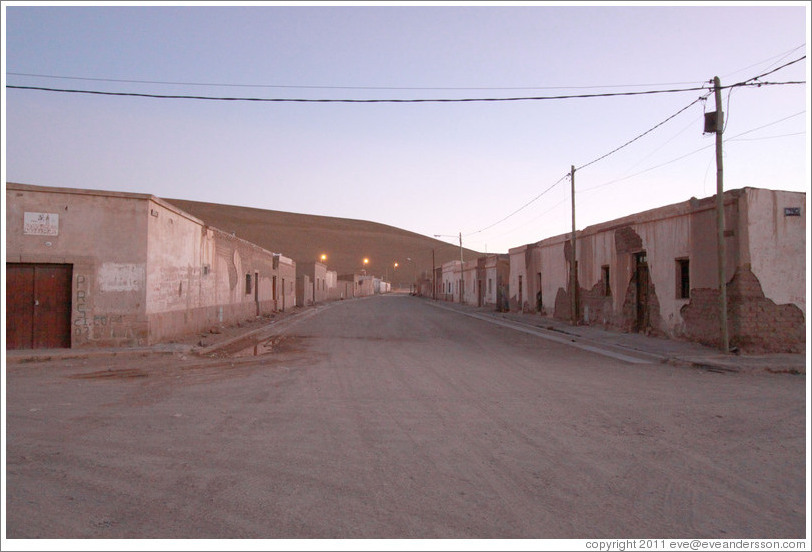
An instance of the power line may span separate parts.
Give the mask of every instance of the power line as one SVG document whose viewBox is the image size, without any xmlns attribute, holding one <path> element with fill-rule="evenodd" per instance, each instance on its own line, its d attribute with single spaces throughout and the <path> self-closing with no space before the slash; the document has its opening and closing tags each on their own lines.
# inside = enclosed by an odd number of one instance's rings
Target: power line
<svg viewBox="0 0 812 552">
<path fill-rule="evenodd" d="M 496 222 L 479 230 L 463 235 L 465 236 L 469 236 L 480 233 L 497 225 L 518 213 L 539 199 L 559 184 L 568 178 L 569 174 L 562 177 L 550 186 L 535 197 L 513 212 Z"/>
<path fill-rule="evenodd" d="M 777 63 L 784 59 L 794 52 L 804 47 L 807 43 L 802 43 L 802 44 L 785 52 L 760 61 L 747 66 L 733 72 L 722 75 L 722 78 L 741 72 L 742 72 L 767 62 Z"/>
<path fill-rule="evenodd" d="M 702 96 L 687 106 L 650 129 L 604 155 L 595 159 L 594 160 L 579 167 L 575 170 L 580 170 L 601 160 L 609 156 L 626 147 L 664 124 L 692 106 L 697 102 L 706 100 L 711 91 L 706 94 Z M 734 88 L 746 86 L 758 86 L 770 84 L 778 84 L 780 83 L 770 83 L 758 81 L 759 79 L 800 61 L 806 58 L 805 54 L 804 56 L 780 66 L 776 68 L 746 80 L 723 88 L 729 88 L 728 99 L 728 112 L 730 96 Z M 796 84 L 796 82 L 786 82 L 781 84 Z M 727 121 L 725 121 L 725 126 L 727 125 Z"/>
<path fill-rule="evenodd" d="M 700 148 L 670 160 L 648 168 L 633 174 L 619 178 L 585 189 L 579 190 L 580 193 L 588 192 L 613 184 L 639 176 L 645 173 L 681 160 L 685 158 L 712 147 L 712 145 L 707 145 Z M 742 141 L 739 137 L 768 127 L 798 116 L 806 112 L 804 110 L 764 125 L 742 132 L 727 139 L 725 139 L 725 143 L 733 141 Z M 788 134 L 768 138 L 790 136 L 804 134 L 804 132 Z"/>
<path fill-rule="evenodd" d="M 287 102 L 308 103 L 444 103 L 467 102 L 492 102 L 572 99 L 646 95 L 706 90 L 705 86 L 687 88 L 640 91 L 636 92 L 632 91 L 611 93 L 544 96 L 511 97 L 501 98 L 445 98 L 423 99 L 328 99 L 292 98 L 229 97 L 159 94 L 149 93 L 121 92 L 112 92 L 96 90 L 66 89 L 45 87 L 6 85 L 6 88 L 28 90 L 82 94 L 152 98 L 159 99 L 187 99 L 217 101 Z M 774 83 L 764 82 L 750 83 L 804 59 L 806 55 L 772 70 L 732 86 L 795 84 L 805 84 L 805 81 Z"/>
<path fill-rule="evenodd" d="M 682 113 L 698 102 L 703 101 L 707 98 L 707 94 L 700 97 L 653 127 L 604 155 L 576 169 L 580 170 L 600 161 L 633 143 Z M 493 227 L 510 218 L 527 207 L 571 175 L 567 174 L 537 196 L 512 213 L 492 224 L 478 231 L 466 234 L 468 236 L 480 233 Z M 589 191 L 631 178 L 690 156 L 709 147 L 705 146 L 694 151 L 656 166 L 644 170 L 637 173 L 602 184 L 582 191 Z M 801 60 L 807 56 L 802 57 L 761 75 L 727 87 L 731 90 L 736 87 L 749 86 L 758 86 L 770 84 L 791 84 L 783 83 L 751 82 Z M 777 123 L 803 113 L 803 111 L 743 133 L 730 138 L 734 139 L 743 135 Z"/>
<path fill-rule="evenodd" d="M 35 73 L 7 72 L 7 75 L 54 79 L 105 82 L 183 86 L 200 86 L 223 87 L 297 89 L 352 90 L 476 90 L 566 90 L 620 88 L 630 88 L 648 86 L 669 86 L 694 84 L 696 81 L 684 82 L 654 83 L 607 85 L 573 86 L 482 87 L 400 87 L 378 86 L 350 86 L 328 85 L 303 85 L 259 84 L 215 83 L 150 80 L 118 79 L 39 74 Z"/>
<path fill-rule="evenodd" d="M 314 103 L 433 103 L 480 102 L 527 101 L 573 99 L 646 95 L 687 92 L 691 91 L 706 90 L 705 86 L 680 89 L 671 89 L 592 94 L 490 98 L 444 98 L 422 99 L 324 99 L 302 98 L 271 98 L 249 97 L 227 97 L 159 94 L 126 92 L 113 92 L 94 90 L 64 89 L 45 87 L 6 85 L 6 88 L 15 89 L 82 94 L 135 97 L 163 99 L 185 99 L 219 101 L 283 102 Z"/>
<path fill-rule="evenodd" d="M 744 141 L 758 141 L 772 139 L 788 137 L 802 135 L 806 134 L 806 131 L 799 132 L 779 135 L 768 136 L 757 138 L 734 138 L 726 141 L 728 142 L 735 141 L 735 142 Z"/>
<path fill-rule="evenodd" d="M 628 141 L 622 145 L 607 153 L 575 169 L 579 171 L 584 168 L 604 159 L 622 149 L 650 133 L 672 119 L 676 117 L 697 103 L 707 99 L 707 95 L 698 98 L 686 106 L 664 120 L 636 137 Z"/>
</svg>

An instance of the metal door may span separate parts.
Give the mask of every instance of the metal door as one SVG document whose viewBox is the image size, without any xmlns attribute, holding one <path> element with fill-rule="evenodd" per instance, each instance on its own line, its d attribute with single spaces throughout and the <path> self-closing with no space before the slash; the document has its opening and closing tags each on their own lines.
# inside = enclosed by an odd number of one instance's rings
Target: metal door
<svg viewBox="0 0 812 552">
<path fill-rule="evenodd" d="M 10 263 L 6 265 L 7 285 L 7 308 L 6 321 L 7 349 L 70 348 L 70 330 L 72 266 L 52 264 L 26 264 Z"/>
</svg>

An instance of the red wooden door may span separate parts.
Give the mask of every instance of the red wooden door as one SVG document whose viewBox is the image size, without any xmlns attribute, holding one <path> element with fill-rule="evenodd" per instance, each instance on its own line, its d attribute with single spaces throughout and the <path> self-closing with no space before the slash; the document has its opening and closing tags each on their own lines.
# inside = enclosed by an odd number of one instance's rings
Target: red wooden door
<svg viewBox="0 0 812 552">
<path fill-rule="evenodd" d="M 7 349 L 33 349 L 33 315 L 34 293 L 34 265 L 9 264 L 6 267 L 7 288 L 6 295 L 6 329 Z"/>
<path fill-rule="evenodd" d="M 7 282 L 7 349 L 69 348 L 71 343 L 70 333 L 72 266 L 51 264 L 6 264 Z"/>
</svg>

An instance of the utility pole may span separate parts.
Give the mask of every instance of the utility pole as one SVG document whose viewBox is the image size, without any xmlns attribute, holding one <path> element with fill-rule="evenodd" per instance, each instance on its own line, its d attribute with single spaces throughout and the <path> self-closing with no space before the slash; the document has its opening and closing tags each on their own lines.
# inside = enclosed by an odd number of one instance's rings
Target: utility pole
<svg viewBox="0 0 812 552">
<path fill-rule="evenodd" d="M 571 304 L 571 325 L 577 325 L 578 319 L 578 301 L 577 294 L 578 290 L 576 244 L 575 202 L 575 168 L 573 164 L 571 167 L 571 190 L 572 212 L 571 254 L 570 272 Z"/>
<path fill-rule="evenodd" d="M 459 301 L 461 305 L 463 302 L 463 298 L 464 276 L 464 263 L 463 256 L 462 235 L 459 231 L 460 255 L 460 259 L 461 263 L 460 268 L 461 269 L 460 274 L 460 285 L 459 292 L 460 296 Z"/>
<path fill-rule="evenodd" d="M 433 247 L 432 252 L 432 299 L 436 302 L 436 279 L 435 256 L 435 250 Z"/>
<path fill-rule="evenodd" d="M 720 348 L 725 353 L 729 353 L 729 344 L 727 310 L 726 279 L 725 268 L 726 258 L 724 230 L 725 225 L 723 188 L 723 154 L 722 149 L 723 143 L 724 115 L 722 109 L 721 86 L 719 77 L 715 76 L 713 80 L 715 93 L 716 113 L 716 149 L 717 183 L 716 205 L 717 215 L 717 253 L 720 321 L 721 339 Z"/>
</svg>

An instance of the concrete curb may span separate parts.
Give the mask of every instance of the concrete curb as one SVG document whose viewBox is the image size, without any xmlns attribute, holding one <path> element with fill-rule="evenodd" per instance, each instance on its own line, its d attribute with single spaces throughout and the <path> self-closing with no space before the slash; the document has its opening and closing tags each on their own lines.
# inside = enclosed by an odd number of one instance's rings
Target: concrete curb
<svg viewBox="0 0 812 552">
<path fill-rule="evenodd" d="M 153 355 L 158 354 L 173 355 L 178 354 L 189 354 L 194 346 L 179 344 L 160 344 L 162 345 L 138 347 L 91 349 L 52 349 L 30 350 L 14 350 L 5 352 L 5 359 L 7 363 L 43 362 L 53 360 L 78 359 L 120 356 L 124 355 L 145 354 Z"/>
<path fill-rule="evenodd" d="M 313 308 L 290 315 L 280 320 L 271 322 L 264 326 L 202 348 L 193 348 L 191 353 L 200 356 L 209 356 L 238 343 L 251 340 L 260 341 L 269 338 L 282 332 L 295 324 L 312 316 L 330 307 L 334 303 L 326 303 L 328 304 L 317 305 Z"/>
</svg>

